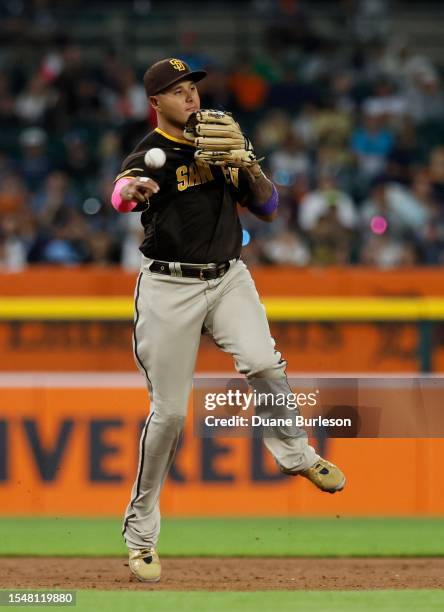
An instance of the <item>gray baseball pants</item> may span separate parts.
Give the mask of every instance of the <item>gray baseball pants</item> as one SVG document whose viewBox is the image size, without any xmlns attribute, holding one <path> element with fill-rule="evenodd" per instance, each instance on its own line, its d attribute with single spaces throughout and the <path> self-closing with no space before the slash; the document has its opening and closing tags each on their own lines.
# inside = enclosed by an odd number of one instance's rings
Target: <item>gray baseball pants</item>
<svg viewBox="0 0 444 612">
<path fill-rule="evenodd" d="M 223 277 L 213 280 L 205 280 L 152 273 L 148 268 L 153 260 L 143 257 L 135 292 L 135 314 L 133 346 L 137 366 L 146 377 L 151 408 L 140 438 L 138 471 L 124 519 L 122 535 L 128 548 L 139 549 L 157 545 L 160 529 L 159 499 L 162 486 L 172 461 L 184 424 L 198 350 L 203 326 L 210 333 L 218 346 L 233 355 L 237 371 L 245 375 L 253 387 L 259 382 L 258 392 L 291 394 L 285 373 L 286 363 L 275 348 L 264 309 L 246 265 L 240 260 L 232 262 L 230 268 Z M 275 428 L 275 435 L 264 436 L 264 443 L 279 464 L 296 472 L 310 467 L 319 457 L 308 443 L 306 432 L 301 428 L 292 427 L 284 429 Z M 274 408 L 273 416 L 289 416 L 285 408 Z"/>
</svg>

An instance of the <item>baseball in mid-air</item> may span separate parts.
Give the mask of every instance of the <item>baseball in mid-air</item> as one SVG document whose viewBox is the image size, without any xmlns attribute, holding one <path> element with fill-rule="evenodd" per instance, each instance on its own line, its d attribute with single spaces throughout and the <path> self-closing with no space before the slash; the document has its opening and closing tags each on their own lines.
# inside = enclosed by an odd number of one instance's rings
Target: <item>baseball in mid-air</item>
<svg viewBox="0 0 444 612">
<path fill-rule="evenodd" d="M 145 165 L 149 168 L 155 168 L 153 169 L 161 168 L 165 164 L 166 158 L 165 152 L 159 148 L 150 148 L 146 153 L 144 157 L 144 161 Z"/>
</svg>

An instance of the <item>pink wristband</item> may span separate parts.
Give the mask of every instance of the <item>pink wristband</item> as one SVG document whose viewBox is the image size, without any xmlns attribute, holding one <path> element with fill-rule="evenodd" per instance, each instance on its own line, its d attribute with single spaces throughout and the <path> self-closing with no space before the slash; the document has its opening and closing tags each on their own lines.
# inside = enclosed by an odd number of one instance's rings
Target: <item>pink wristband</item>
<svg viewBox="0 0 444 612">
<path fill-rule="evenodd" d="M 129 201 L 127 200 L 123 200 L 120 194 L 121 189 L 132 180 L 124 177 L 118 180 L 115 184 L 113 192 L 111 198 L 111 202 L 114 208 L 119 212 L 125 213 L 126 212 L 130 212 L 137 206 L 138 202 L 133 200 Z"/>
</svg>

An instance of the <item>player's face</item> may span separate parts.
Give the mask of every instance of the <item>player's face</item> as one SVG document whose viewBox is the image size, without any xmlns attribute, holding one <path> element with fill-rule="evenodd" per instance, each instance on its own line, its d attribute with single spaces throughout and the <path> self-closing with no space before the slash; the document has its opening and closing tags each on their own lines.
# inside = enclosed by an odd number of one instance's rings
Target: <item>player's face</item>
<svg viewBox="0 0 444 612">
<path fill-rule="evenodd" d="M 193 81 L 181 81 L 166 90 L 162 93 L 156 96 L 157 102 L 156 110 L 163 115 L 165 119 L 171 123 L 180 127 L 184 126 L 191 113 L 200 108 L 200 100 L 196 85 Z"/>
</svg>

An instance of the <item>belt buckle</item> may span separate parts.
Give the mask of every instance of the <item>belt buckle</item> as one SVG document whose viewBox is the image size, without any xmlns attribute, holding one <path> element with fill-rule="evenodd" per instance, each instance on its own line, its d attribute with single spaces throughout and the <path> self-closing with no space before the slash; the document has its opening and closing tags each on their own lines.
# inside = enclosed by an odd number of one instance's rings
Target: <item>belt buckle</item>
<svg viewBox="0 0 444 612">
<path fill-rule="evenodd" d="M 206 279 L 203 275 L 204 271 L 205 273 L 205 268 L 200 268 L 199 273 L 199 279 L 203 281 L 207 280 Z"/>
</svg>

